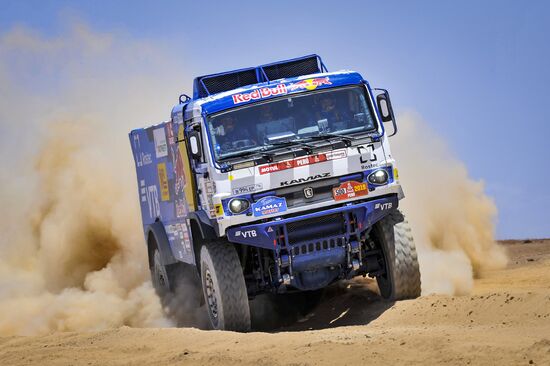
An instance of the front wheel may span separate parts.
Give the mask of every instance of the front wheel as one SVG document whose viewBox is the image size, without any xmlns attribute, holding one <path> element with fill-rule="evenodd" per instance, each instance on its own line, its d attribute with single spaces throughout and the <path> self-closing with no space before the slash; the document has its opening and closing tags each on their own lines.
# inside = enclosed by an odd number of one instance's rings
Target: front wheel
<svg viewBox="0 0 550 366">
<path fill-rule="evenodd" d="M 409 225 L 400 211 L 395 210 L 377 223 L 374 229 L 376 240 L 381 248 L 383 253 L 385 274 L 377 276 L 377 281 L 382 298 L 396 300 L 419 297 L 421 293 L 421 283 L 419 267 L 416 249 Z"/>
<path fill-rule="evenodd" d="M 204 297 L 212 328 L 220 330 L 227 330 L 245 332 L 250 330 L 251 324 L 247 290 L 240 261 L 234 246 L 226 242 L 214 242 L 202 246 L 200 255 L 201 261 L 201 278 Z"/>
</svg>

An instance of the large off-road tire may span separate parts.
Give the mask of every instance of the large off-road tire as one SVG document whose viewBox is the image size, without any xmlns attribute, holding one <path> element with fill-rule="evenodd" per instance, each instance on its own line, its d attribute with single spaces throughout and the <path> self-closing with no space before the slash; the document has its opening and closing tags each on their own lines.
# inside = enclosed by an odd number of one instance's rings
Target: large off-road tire
<svg viewBox="0 0 550 366">
<path fill-rule="evenodd" d="M 376 239 L 382 250 L 386 272 L 384 275 L 377 276 L 377 280 L 381 295 L 384 299 L 398 300 L 419 297 L 421 292 L 421 283 L 419 267 L 416 249 L 409 225 L 400 211 L 395 210 L 376 224 L 374 228 Z"/>
<path fill-rule="evenodd" d="M 195 270 L 189 265 L 180 262 L 168 265 L 163 265 L 161 261 L 161 256 L 159 250 L 155 248 L 152 257 L 152 265 L 150 269 L 152 282 L 157 294 L 161 300 L 163 307 L 168 307 L 167 312 L 177 318 L 181 317 L 177 314 L 183 312 L 188 313 L 201 306 L 203 300 L 202 295 L 202 290 Z"/>
<path fill-rule="evenodd" d="M 153 254 L 152 265 L 150 269 L 152 282 L 155 289 L 161 300 L 164 303 L 169 295 L 175 291 L 178 279 L 183 276 L 183 269 L 182 265 L 176 264 L 166 266 L 162 264 L 159 250 L 155 248 Z"/>
<path fill-rule="evenodd" d="M 209 317 L 213 329 L 245 332 L 250 330 L 251 324 L 250 310 L 246 286 L 240 261 L 234 246 L 226 242 L 213 242 L 202 246 L 200 255 L 201 277 L 203 292 Z"/>
</svg>

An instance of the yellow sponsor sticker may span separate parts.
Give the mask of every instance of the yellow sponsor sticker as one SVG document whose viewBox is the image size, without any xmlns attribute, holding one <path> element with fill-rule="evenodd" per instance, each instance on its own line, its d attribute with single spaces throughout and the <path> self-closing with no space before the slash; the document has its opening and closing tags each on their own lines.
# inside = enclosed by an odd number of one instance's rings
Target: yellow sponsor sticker
<svg viewBox="0 0 550 366">
<path fill-rule="evenodd" d="M 168 183 L 166 165 L 165 163 L 159 163 L 157 166 L 158 173 L 159 183 L 161 194 L 161 200 L 164 201 L 169 201 L 170 199 L 169 187 Z"/>
<path fill-rule="evenodd" d="M 394 180 L 399 180 L 399 176 L 398 169 L 396 168 L 394 168 Z"/>
<path fill-rule="evenodd" d="M 222 204 L 215 204 L 215 211 L 216 217 L 218 217 L 223 216 L 224 212 L 223 214 L 223 208 Z"/>
</svg>

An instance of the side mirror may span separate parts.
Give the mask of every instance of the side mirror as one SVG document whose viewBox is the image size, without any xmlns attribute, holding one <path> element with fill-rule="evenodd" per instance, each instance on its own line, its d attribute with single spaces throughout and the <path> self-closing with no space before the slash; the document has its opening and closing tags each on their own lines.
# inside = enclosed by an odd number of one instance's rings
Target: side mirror
<svg viewBox="0 0 550 366">
<path fill-rule="evenodd" d="M 381 116 L 382 122 L 392 122 L 394 130 L 392 134 L 388 137 L 394 136 L 397 132 L 397 127 L 393 110 L 391 103 L 389 94 L 387 90 L 383 89 L 374 89 L 374 90 L 382 92 L 376 96 L 377 106 Z"/>
<path fill-rule="evenodd" d="M 200 133 L 197 131 L 192 131 L 189 136 L 189 146 L 192 157 L 196 159 L 200 159 L 202 155 L 201 151 L 202 151 L 200 140 Z"/>
<path fill-rule="evenodd" d="M 392 120 L 393 118 L 393 113 L 390 100 L 389 95 L 386 90 L 386 92 L 385 93 L 379 94 L 376 98 L 377 103 L 382 119 L 383 122 L 388 122 Z"/>
</svg>

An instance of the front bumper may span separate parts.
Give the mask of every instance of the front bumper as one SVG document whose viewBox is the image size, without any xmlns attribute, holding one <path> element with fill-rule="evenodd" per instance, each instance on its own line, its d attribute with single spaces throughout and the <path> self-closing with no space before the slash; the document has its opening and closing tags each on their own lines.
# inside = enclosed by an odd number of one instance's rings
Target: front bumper
<svg viewBox="0 0 550 366">
<path fill-rule="evenodd" d="M 357 235 L 370 227 L 392 210 L 398 207 L 398 195 L 390 195 L 359 203 L 353 202 L 340 207 L 330 209 L 322 210 L 312 213 L 286 218 L 275 218 L 265 222 L 228 228 L 227 231 L 227 238 L 231 242 L 248 245 L 277 251 L 281 247 L 289 247 L 300 243 L 290 243 L 286 225 L 297 222 L 337 214 L 341 214 L 348 218 L 346 225 L 346 232 L 337 236 L 349 241 L 350 237 Z M 349 225 L 352 221 L 351 217 L 353 217 L 354 225 Z M 312 226 L 311 230 L 323 229 L 313 227 Z M 285 234 L 282 239 L 280 234 Z"/>
</svg>

